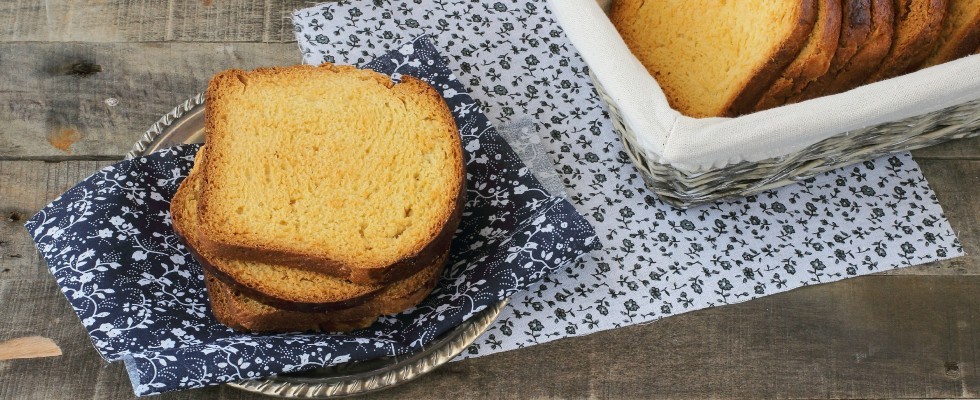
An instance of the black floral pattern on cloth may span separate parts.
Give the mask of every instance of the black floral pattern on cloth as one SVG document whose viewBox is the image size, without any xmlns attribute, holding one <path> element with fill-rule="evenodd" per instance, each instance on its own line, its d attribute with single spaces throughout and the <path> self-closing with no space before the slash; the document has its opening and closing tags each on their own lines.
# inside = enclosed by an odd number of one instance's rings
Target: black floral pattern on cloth
<svg viewBox="0 0 980 400">
<path fill-rule="evenodd" d="M 357 63 L 398 44 L 403 39 L 428 32 L 488 116 L 502 127 L 533 118 L 537 129 L 515 148 L 540 146 L 564 184 L 567 197 L 598 231 L 604 249 L 591 253 L 587 262 L 569 265 L 561 278 L 546 278 L 526 292 L 515 294 L 502 316 L 461 358 L 478 356 L 650 321 L 706 307 L 735 303 L 799 287 L 962 255 L 962 248 L 916 163 L 905 153 L 842 168 L 796 184 L 748 198 L 681 210 L 666 205 L 645 189 L 638 171 L 630 162 L 588 75 L 588 69 L 543 0 L 418 0 L 410 1 L 376 0 L 322 4 L 293 12 L 293 22 L 304 63 L 338 62 Z"/>
<path fill-rule="evenodd" d="M 199 145 L 182 145 L 105 168 L 64 193 L 25 224 L 61 288 L 105 360 L 124 360 L 137 396 L 401 354 L 417 349 L 486 307 L 530 287 L 551 273 L 567 271 L 582 255 L 599 246 L 594 231 L 565 199 L 548 194 L 494 129 L 424 36 L 372 61 L 365 66 L 399 79 L 404 74 L 424 79 L 442 93 L 456 119 L 466 153 L 467 199 L 461 224 L 454 239 L 449 266 L 433 293 L 419 306 L 394 316 L 385 316 L 369 328 L 348 334 L 241 334 L 218 324 L 210 311 L 200 269 L 171 229 L 169 202 L 191 167 Z"/>
</svg>

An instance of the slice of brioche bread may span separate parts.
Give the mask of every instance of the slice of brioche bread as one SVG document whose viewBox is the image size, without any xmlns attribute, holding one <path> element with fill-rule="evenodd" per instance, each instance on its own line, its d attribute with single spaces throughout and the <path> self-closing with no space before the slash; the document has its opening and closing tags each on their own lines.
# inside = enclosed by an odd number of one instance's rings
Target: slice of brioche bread
<svg viewBox="0 0 980 400">
<path fill-rule="evenodd" d="M 245 296 L 230 287 L 205 271 L 205 285 L 207 289 L 212 311 L 215 317 L 220 323 L 238 331 L 267 332 L 301 332 L 305 331 L 346 332 L 369 326 L 376 318 L 367 317 L 348 321 L 344 321 L 326 318 L 319 321 L 311 321 L 310 318 L 290 320 L 288 324 L 276 325 L 285 321 L 271 321 L 267 319 L 257 323 L 252 323 L 248 317 L 250 308 L 263 309 L 270 307 Z"/>
<path fill-rule="evenodd" d="M 256 332 L 289 332 L 308 331 L 345 332 L 370 326 L 379 316 L 401 312 L 416 305 L 426 298 L 436 286 L 449 253 L 445 253 L 436 260 L 433 268 L 427 268 L 404 280 L 395 283 L 385 288 L 381 294 L 360 305 L 346 309 L 324 312 L 306 312 L 286 310 L 265 304 L 248 296 L 205 271 L 205 280 L 214 316 L 219 322 L 236 330 Z"/>
<path fill-rule="evenodd" d="M 810 82 L 798 93 L 790 97 L 788 101 L 794 103 L 822 95 L 829 84 L 841 74 L 850 61 L 857 53 L 861 46 L 869 40 L 872 32 L 872 0 L 842 0 L 841 30 L 839 36 L 837 47 L 825 74 Z"/>
<path fill-rule="evenodd" d="M 171 212 L 174 230 L 184 241 L 190 252 L 206 271 L 242 292 L 265 303 L 287 309 L 303 311 L 319 311 L 346 308 L 360 304 L 379 294 L 384 287 L 380 285 L 360 285 L 326 274 L 284 266 L 215 256 L 200 248 L 197 213 L 198 194 L 201 186 L 200 164 L 196 163 L 193 169 L 181 184 L 171 203 Z M 202 147 L 198 152 L 197 161 L 203 157 L 207 147 Z"/>
<path fill-rule="evenodd" d="M 805 89 L 802 98 L 803 100 L 848 91 L 864 83 L 871 74 L 875 73 L 882 60 L 888 53 L 892 43 L 894 35 L 895 7 L 894 0 L 869 0 L 870 33 L 861 42 L 860 46 L 851 58 L 837 67 L 837 71 L 829 73 L 819 79 Z M 855 15 L 860 19 L 864 16 L 858 11 Z"/>
<path fill-rule="evenodd" d="M 465 193 L 461 142 L 452 115 L 439 93 L 423 81 L 405 75 L 397 85 L 387 76 L 368 70 L 325 64 L 319 67 L 301 66 L 260 69 L 252 71 L 228 70 L 213 77 L 206 93 L 206 139 L 208 150 L 202 162 L 204 184 L 199 194 L 200 250 L 216 256 L 312 269 L 363 284 L 388 283 L 408 276 L 429 265 L 447 250 L 459 221 Z"/>
<path fill-rule="evenodd" d="M 931 66 L 940 64 L 969 55 L 980 48 L 980 0 L 949 0 L 948 10 L 936 48 L 930 57 L 923 62 L 923 66 Z"/>
<path fill-rule="evenodd" d="M 622 0 L 613 3 L 609 17 L 630 49 L 659 83 L 672 107 L 685 115 L 695 117 L 735 116 L 752 110 L 770 85 L 797 56 L 806 44 L 817 18 L 817 0 L 763 1 L 664 0 L 660 1 Z"/>
<path fill-rule="evenodd" d="M 947 0 L 895 0 L 894 40 L 888 53 L 873 74 L 867 80 L 867 84 L 912 72 L 919 67 L 934 50 L 941 32 L 945 15 L 947 11 Z"/>
<path fill-rule="evenodd" d="M 772 84 L 755 107 L 755 112 L 791 103 L 790 99 L 797 97 L 808 84 L 826 74 L 838 47 L 838 43 L 842 33 L 841 28 L 842 17 L 841 0 L 818 0 L 818 17 L 806 45 L 798 55 Z"/>
</svg>

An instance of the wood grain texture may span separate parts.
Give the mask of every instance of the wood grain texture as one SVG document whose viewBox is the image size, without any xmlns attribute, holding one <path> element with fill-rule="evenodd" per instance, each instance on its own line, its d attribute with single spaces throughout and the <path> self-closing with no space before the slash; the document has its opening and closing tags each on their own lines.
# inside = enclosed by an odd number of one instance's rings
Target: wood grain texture
<svg viewBox="0 0 980 400">
<path fill-rule="evenodd" d="M 290 15 L 293 10 L 315 4 L 311 1 L 295 0 L 278 1 L 274 0 L 253 1 L 241 0 L 128 0 L 124 1 L 30 0 L 17 0 L 0 3 L 0 42 L 22 41 L 67 42 L 149 42 L 172 41 L 215 42 L 291 42 L 295 40 Z"/>
<path fill-rule="evenodd" d="M 0 161 L 0 281 L 29 279 L 34 280 L 50 279 L 50 275 L 33 242 L 24 226 L 25 221 L 66 190 L 104 166 L 111 164 L 111 161 L 74 161 L 51 163 L 36 161 Z"/>
<path fill-rule="evenodd" d="M 0 70 L 19 71 L 0 80 L 0 159 L 32 159 L 59 160 L 79 158 L 111 159 L 120 157 L 128 151 L 136 137 L 161 115 L 189 97 L 203 90 L 213 73 L 230 68 L 253 68 L 261 66 L 294 64 L 300 61 L 294 44 L 215 43 L 0 43 Z M 957 141 L 930 149 L 916 150 L 916 156 L 928 158 L 980 159 L 980 138 Z M 78 76 L 79 65 L 97 65 L 102 71 Z"/>
<path fill-rule="evenodd" d="M 918 160 L 925 159 L 967 159 L 976 160 L 980 159 L 980 137 L 975 138 L 956 140 L 943 143 L 938 145 L 912 151 L 913 156 Z"/>
<path fill-rule="evenodd" d="M 0 361 L 14 359 L 20 359 L 58 356 L 62 354 L 61 350 L 51 339 L 39 336 L 29 336 L 25 337 L 15 338 L 0 342 Z"/>
<path fill-rule="evenodd" d="M 0 78 L 0 159 L 22 159 L 121 158 L 144 131 L 161 116 L 181 102 L 205 89 L 208 81 L 213 74 L 224 69 L 297 64 L 300 60 L 294 44 L 222 44 L 162 43 L 136 44 L 78 44 L 0 43 L 0 70 L 19 72 Z M 101 71 L 85 75 L 71 74 L 80 65 L 99 65 Z"/>
<path fill-rule="evenodd" d="M 980 395 L 980 348 L 976 340 L 980 331 L 980 276 L 869 276 L 795 290 L 736 305 L 697 311 L 649 324 L 608 331 L 446 365 L 412 383 L 363 398 L 402 398 L 425 399 L 454 398 L 638 398 L 661 397 L 684 398 L 970 398 Z M 124 369 L 117 363 L 105 368 L 52 282 L 21 281 L 0 283 L 0 312 L 23 322 L 16 328 L 6 318 L 0 321 L 0 335 L 32 330 L 55 339 L 66 349 L 63 358 L 0 361 L 0 398 L 73 398 L 79 399 L 132 398 Z M 228 388 L 215 387 L 161 395 L 160 399 L 218 398 L 223 399 L 265 399 Z M 24 310 L 9 306 L 26 301 L 34 302 Z"/>
<path fill-rule="evenodd" d="M 51 399 L 74 398 L 95 398 L 95 383 L 104 364 L 95 351 L 81 325 L 52 279 L 37 280 L 0 280 L 0 316 L 0 337 L 13 337 L 37 335 L 51 338 L 62 347 L 64 353 L 61 357 L 0 361 L 0 399 L 39 398 L 46 395 Z"/>
</svg>

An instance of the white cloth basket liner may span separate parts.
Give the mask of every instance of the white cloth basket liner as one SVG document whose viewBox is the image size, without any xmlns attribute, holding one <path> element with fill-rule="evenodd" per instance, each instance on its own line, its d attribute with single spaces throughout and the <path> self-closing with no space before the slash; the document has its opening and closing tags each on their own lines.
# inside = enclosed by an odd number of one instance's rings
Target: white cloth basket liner
<svg viewBox="0 0 980 400">
<path fill-rule="evenodd" d="M 596 0 L 549 0 L 552 9 L 566 33 L 608 95 L 619 108 L 625 122 L 637 136 L 637 144 L 650 159 L 682 171 L 695 172 L 715 169 L 744 161 L 753 162 L 780 157 L 797 152 L 815 143 L 844 132 L 928 113 L 980 98 L 980 55 L 974 55 L 898 77 L 860 87 L 847 92 L 732 118 L 689 118 L 671 108 L 660 86 L 630 51 Z"/>
</svg>

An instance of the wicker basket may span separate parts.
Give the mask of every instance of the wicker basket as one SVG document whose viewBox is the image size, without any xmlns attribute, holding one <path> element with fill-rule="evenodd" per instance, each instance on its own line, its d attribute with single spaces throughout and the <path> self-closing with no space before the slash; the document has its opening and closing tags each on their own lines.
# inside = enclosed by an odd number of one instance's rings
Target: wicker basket
<svg viewBox="0 0 980 400">
<path fill-rule="evenodd" d="M 816 135 L 798 135 L 806 126 L 766 126 L 767 134 L 787 132 L 797 134 L 792 145 L 769 149 L 756 143 L 735 143 L 732 157 L 703 157 L 689 163 L 668 148 L 665 130 L 650 128 L 677 125 L 664 118 L 656 124 L 637 124 L 639 114 L 670 115 L 662 110 L 655 113 L 653 105 L 669 109 L 658 85 L 651 83 L 660 96 L 653 96 L 649 109 L 640 109 L 634 104 L 622 104 L 603 87 L 603 73 L 623 74 L 623 69 L 646 75 L 636 80 L 652 79 L 629 52 L 594 0 L 553 0 L 551 5 L 572 41 L 590 66 L 590 73 L 598 93 L 606 104 L 616 132 L 620 135 L 628 154 L 641 173 L 648 187 L 666 201 L 681 208 L 729 197 L 746 196 L 801 180 L 829 170 L 895 152 L 925 147 L 954 139 L 980 136 L 980 90 L 974 90 L 978 81 L 975 75 L 980 69 L 980 55 L 959 63 L 963 68 L 942 70 L 962 74 L 970 86 L 957 92 L 955 104 L 922 109 L 908 108 L 889 114 L 887 110 L 880 113 L 904 117 L 868 125 L 848 127 L 837 130 L 822 127 L 822 137 L 812 140 Z M 896 78 L 893 82 L 864 90 L 864 100 L 871 93 L 898 96 L 908 82 L 923 82 L 919 73 L 918 78 Z M 687 121 L 689 126 L 707 126 L 723 119 L 703 120 L 673 116 Z M 614 34 L 616 39 L 597 47 L 595 38 Z M 806 102 L 786 108 L 811 113 Z M 597 59 L 603 62 L 617 61 L 615 72 L 606 65 L 597 68 Z M 569 24 L 589 27 L 588 33 L 570 31 Z M 856 94 L 849 93 L 835 96 L 847 96 L 853 105 Z M 888 107 L 887 97 L 882 97 L 883 107 Z M 746 119 L 760 121 L 759 114 Z M 827 101 L 818 99 L 818 105 L 827 105 Z M 711 137 L 702 137 L 708 146 Z M 621 85 L 618 92 L 625 92 Z"/>
<path fill-rule="evenodd" d="M 628 155 L 639 170 L 648 187 L 666 201 L 681 208 L 729 197 L 746 196 L 808 178 L 829 170 L 896 152 L 921 148 L 956 139 L 980 136 L 980 99 L 921 115 L 860 129 L 843 132 L 788 155 L 754 162 L 742 162 L 718 168 L 691 172 L 677 169 L 668 164 L 653 161 L 642 152 L 637 144 L 637 133 L 626 124 L 615 103 L 607 96 L 598 80 L 593 77 L 597 91 L 606 103 L 616 132 L 621 136 Z"/>
</svg>

